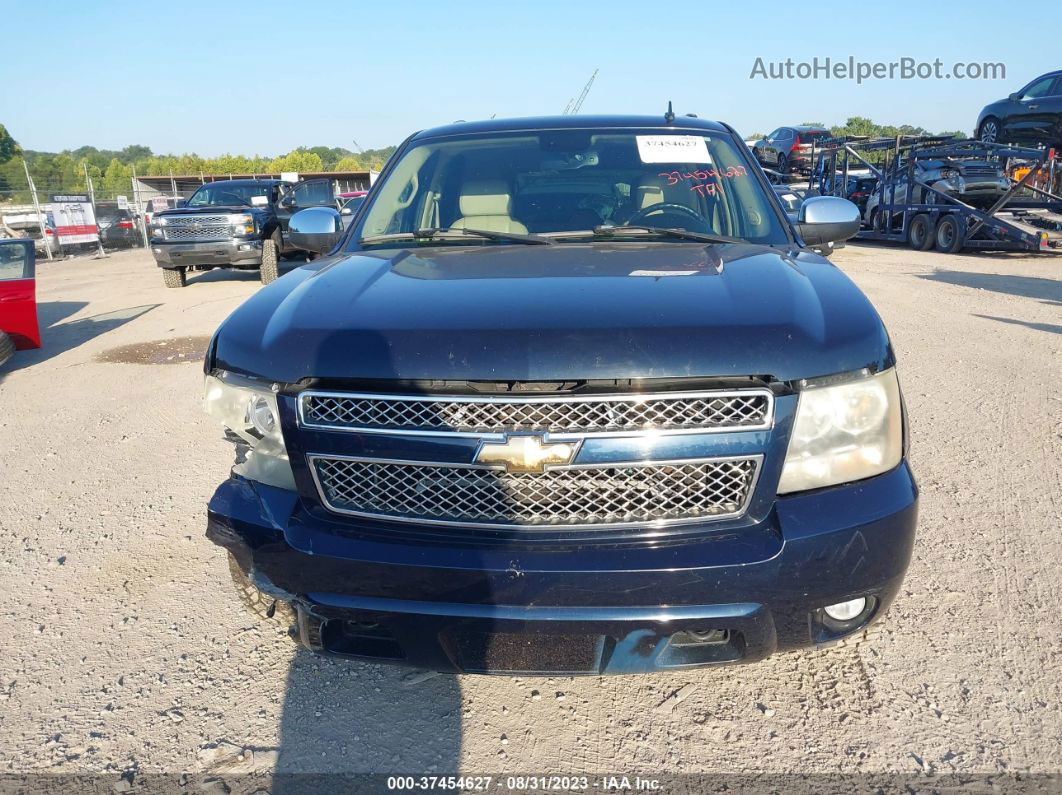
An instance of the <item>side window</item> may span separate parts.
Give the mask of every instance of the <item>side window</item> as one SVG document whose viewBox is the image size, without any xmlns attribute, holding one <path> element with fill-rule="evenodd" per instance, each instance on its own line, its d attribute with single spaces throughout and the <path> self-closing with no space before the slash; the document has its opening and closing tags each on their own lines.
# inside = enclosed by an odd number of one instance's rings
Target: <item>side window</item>
<svg viewBox="0 0 1062 795">
<path fill-rule="evenodd" d="M 792 131 L 786 128 L 782 128 L 777 131 L 775 138 L 776 143 L 788 141 L 792 139 Z"/>
<path fill-rule="evenodd" d="M 30 253 L 32 244 L 17 241 L 0 240 L 0 281 L 32 278 L 33 274 L 30 262 Z"/>
<path fill-rule="evenodd" d="M 778 138 L 782 131 L 781 129 L 776 129 L 767 135 L 766 138 L 769 142 L 773 142 Z"/>
<path fill-rule="evenodd" d="M 292 192 L 295 202 L 295 206 L 299 208 L 330 205 L 334 203 L 334 193 L 331 180 L 312 180 L 296 186 Z"/>
<path fill-rule="evenodd" d="M 1050 95 L 1052 86 L 1056 81 L 1056 77 L 1048 77 L 1037 81 L 1021 94 L 1023 99 L 1032 99 Z"/>
</svg>

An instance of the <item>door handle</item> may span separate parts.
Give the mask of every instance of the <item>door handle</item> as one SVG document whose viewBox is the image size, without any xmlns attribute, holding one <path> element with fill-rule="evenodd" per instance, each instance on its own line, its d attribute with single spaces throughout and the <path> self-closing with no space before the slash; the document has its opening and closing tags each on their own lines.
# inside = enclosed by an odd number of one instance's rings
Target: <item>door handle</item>
<svg viewBox="0 0 1062 795">
<path fill-rule="evenodd" d="M 1039 105 L 1037 104 L 1031 104 L 1027 106 L 1029 110 L 1034 110 L 1038 109 Z"/>
</svg>

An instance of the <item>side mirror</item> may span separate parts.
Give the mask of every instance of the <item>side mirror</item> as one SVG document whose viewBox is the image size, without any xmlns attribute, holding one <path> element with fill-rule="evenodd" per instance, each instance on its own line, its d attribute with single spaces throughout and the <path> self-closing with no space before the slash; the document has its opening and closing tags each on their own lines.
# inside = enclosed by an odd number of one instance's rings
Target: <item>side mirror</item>
<svg viewBox="0 0 1062 795">
<path fill-rule="evenodd" d="M 805 200 L 800 207 L 797 219 L 797 229 L 804 243 L 810 247 L 847 240 L 855 235 L 860 230 L 860 215 L 857 206 L 847 199 L 830 196 L 814 196 Z"/>
<path fill-rule="evenodd" d="M 1016 101 L 1020 99 L 1021 98 L 1019 93 L 1018 92 L 1014 92 L 1014 93 L 1009 94 L 1008 99 L 1011 101 Z"/>
<path fill-rule="evenodd" d="M 296 248 L 317 253 L 325 253 L 331 250 L 338 241 L 344 230 L 341 214 L 331 207 L 313 207 L 299 211 L 292 216 L 289 223 L 289 235 L 291 243 Z"/>
<path fill-rule="evenodd" d="M 341 215 L 346 216 L 350 216 L 354 213 L 350 207 L 343 207 L 341 211 Z"/>
<path fill-rule="evenodd" d="M 175 205 L 176 208 L 184 208 L 187 204 L 187 199 L 181 198 L 176 200 Z"/>
<path fill-rule="evenodd" d="M 293 194 L 288 194 L 281 199 L 280 204 L 285 208 L 290 209 L 296 206 L 295 202 L 295 198 Z"/>
</svg>

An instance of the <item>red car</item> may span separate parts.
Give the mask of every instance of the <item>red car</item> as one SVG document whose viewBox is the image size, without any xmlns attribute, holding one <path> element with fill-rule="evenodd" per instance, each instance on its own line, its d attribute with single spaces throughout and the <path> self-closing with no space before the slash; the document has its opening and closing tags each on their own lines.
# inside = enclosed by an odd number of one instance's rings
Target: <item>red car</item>
<svg viewBox="0 0 1062 795">
<path fill-rule="evenodd" d="M 6 361 L 15 350 L 41 347 L 35 296 L 35 255 L 33 241 L 24 239 L 2 239 L 0 243 L 0 366 Z"/>
<path fill-rule="evenodd" d="M 338 194 L 337 199 L 341 213 L 348 216 L 353 214 L 363 203 L 368 191 L 352 191 Z"/>
</svg>

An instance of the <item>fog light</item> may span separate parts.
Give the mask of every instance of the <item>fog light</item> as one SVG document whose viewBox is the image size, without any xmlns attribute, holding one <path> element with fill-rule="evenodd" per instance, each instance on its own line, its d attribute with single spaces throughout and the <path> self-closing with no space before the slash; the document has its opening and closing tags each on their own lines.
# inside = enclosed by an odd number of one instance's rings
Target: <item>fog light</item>
<svg viewBox="0 0 1062 795">
<path fill-rule="evenodd" d="M 830 605 L 823 608 L 826 615 L 831 618 L 837 621 L 849 621 L 860 615 L 866 609 L 867 601 L 865 597 L 859 597 L 859 598 Z"/>
</svg>

